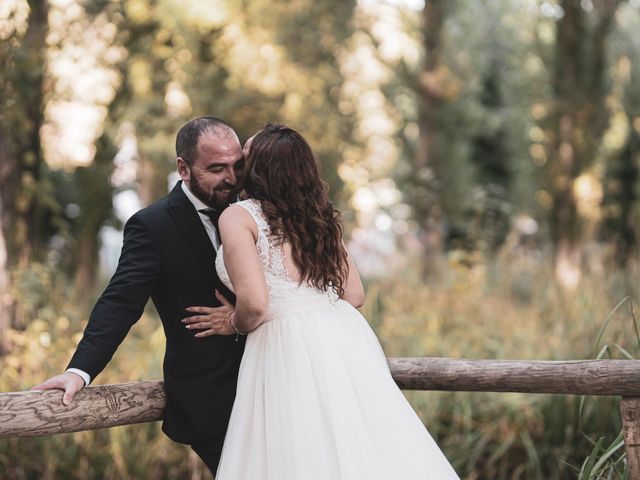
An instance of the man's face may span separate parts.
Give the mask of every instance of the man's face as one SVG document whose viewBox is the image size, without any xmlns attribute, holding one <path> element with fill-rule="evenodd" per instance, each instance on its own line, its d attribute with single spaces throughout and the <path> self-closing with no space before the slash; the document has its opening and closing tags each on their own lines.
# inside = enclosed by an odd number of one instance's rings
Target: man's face
<svg viewBox="0 0 640 480">
<path fill-rule="evenodd" d="M 178 171 L 183 181 L 187 183 L 190 190 L 197 198 L 211 208 L 225 208 L 236 194 L 239 183 L 239 176 L 243 167 L 244 159 L 240 144 L 236 136 L 230 133 L 223 132 L 222 134 L 206 133 L 201 136 L 198 141 L 196 158 L 190 167 L 181 157 L 177 158 Z"/>
</svg>

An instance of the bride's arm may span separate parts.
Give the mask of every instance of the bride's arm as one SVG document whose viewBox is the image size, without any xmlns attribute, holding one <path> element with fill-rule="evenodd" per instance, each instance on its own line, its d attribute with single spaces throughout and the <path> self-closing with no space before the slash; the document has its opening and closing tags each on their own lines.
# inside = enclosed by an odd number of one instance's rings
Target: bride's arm
<svg viewBox="0 0 640 480">
<path fill-rule="evenodd" d="M 266 315 L 269 302 L 268 291 L 262 265 L 256 249 L 256 243 L 258 236 L 257 225 L 249 213 L 243 207 L 232 205 L 221 214 L 218 225 L 223 246 L 224 263 L 235 291 L 236 297 L 236 304 L 233 323 L 240 332 L 248 332 L 258 327 L 263 321 Z"/>
<path fill-rule="evenodd" d="M 348 273 L 347 280 L 344 286 L 344 293 L 341 298 L 348 302 L 356 308 L 358 308 L 362 306 L 364 302 L 364 289 L 357 269 L 349 253 L 347 258 L 348 268 Z"/>
</svg>

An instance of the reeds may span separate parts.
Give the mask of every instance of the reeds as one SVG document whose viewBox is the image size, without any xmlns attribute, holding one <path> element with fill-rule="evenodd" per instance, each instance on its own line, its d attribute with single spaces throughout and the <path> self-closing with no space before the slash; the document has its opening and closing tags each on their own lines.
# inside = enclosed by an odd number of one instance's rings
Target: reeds
<svg viewBox="0 0 640 480">
<path fill-rule="evenodd" d="M 562 291 L 554 282 L 550 263 L 541 259 L 512 259 L 488 263 L 464 264 L 451 260 L 441 274 L 424 282 L 404 270 L 399 277 L 369 284 L 366 313 L 376 328 L 387 356 L 438 356 L 459 358 L 531 359 L 548 360 L 603 358 L 634 358 L 640 350 L 640 337 L 633 310 L 635 276 L 627 272 L 606 273 L 602 270 L 586 274 L 575 292 Z M 620 447 L 621 424 L 618 398 L 495 393 L 406 392 L 407 396 L 462 478 L 476 479 L 507 479 L 624 478 L 624 446 Z"/>
<path fill-rule="evenodd" d="M 557 289 L 545 258 L 518 261 L 508 260 L 463 265 L 451 259 L 440 274 L 423 282 L 412 268 L 406 268 L 393 277 L 367 283 L 367 301 L 362 310 L 376 330 L 388 356 L 437 356 L 462 358 L 533 359 L 635 358 L 640 350 L 640 339 L 633 309 L 637 297 L 634 290 L 640 276 L 630 272 L 588 272 L 575 292 L 569 293 Z M 462 478 L 473 479 L 623 479 L 624 475 L 624 450 L 620 438 L 621 424 L 617 398 L 495 393 L 406 392 L 406 395 Z M 194 462 L 187 448 L 165 439 L 157 423 L 33 439 L 0 440 L 0 478 L 130 479 L 211 478 L 200 462 Z M 10 353 L 0 358 L 0 391 L 24 390 L 63 369 L 74 350 L 95 294 L 80 303 L 65 278 L 37 264 L 22 272 L 14 272 L 15 295 L 21 308 L 21 322 L 9 333 Z M 152 308 L 133 329 L 98 382 L 111 383 L 160 378 L 164 343 L 162 328 Z"/>
</svg>

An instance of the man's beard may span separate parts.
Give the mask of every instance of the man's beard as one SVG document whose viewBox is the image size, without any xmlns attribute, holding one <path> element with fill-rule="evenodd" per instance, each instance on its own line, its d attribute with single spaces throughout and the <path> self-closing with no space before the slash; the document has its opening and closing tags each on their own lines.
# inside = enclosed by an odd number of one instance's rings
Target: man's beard
<svg viewBox="0 0 640 480">
<path fill-rule="evenodd" d="M 219 209 L 227 208 L 235 192 L 235 188 L 225 182 L 214 189 L 210 194 L 202 187 L 197 178 L 192 172 L 189 183 L 189 189 L 193 195 L 210 208 Z M 230 189 L 230 193 L 226 195 L 219 189 Z"/>
</svg>

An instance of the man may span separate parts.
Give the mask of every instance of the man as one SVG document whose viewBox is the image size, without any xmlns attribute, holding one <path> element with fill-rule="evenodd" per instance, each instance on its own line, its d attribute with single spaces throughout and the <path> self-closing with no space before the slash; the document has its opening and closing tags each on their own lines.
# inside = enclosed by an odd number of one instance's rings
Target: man
<svg viewBox="0 0 640 480">
<path fill-rule="evenodd" d="M 64 389 L 63 403 L 68 406 L 75 394 L 101 372 L 142 312 L 149 298 L 153 301 L 162 321 L 167 343 L 163 367 L 167 399 L 162 430 L 174 441 L 189 444 L 215 475 L 234 398 L 239 366 L 244 347 L 244 338 L 239 338 L 225 320 L 234 307 L 220 293 L 234 301 L 233 295 L 218 278 L 214 264 L 219 241 L 216 229 L 216 217 L 235 196 L 243 163 L 243 155 L 237 135 L 223 120 L 213 117 L 202 117 L 190 121 L 181 128 L 176 139 L 177 167 L 181 180 L 168 195 L 133 215 L 125 226 L 123 247 L 118 267 L 107 288 L 94 307 L 82 339 L 65 373 L 53 377 L 32 389 Z M 182 320 L 194 311 L 206 314 L 193 324 Z M 206 307 L 185 310 L 194 305 Z"/>
</svg>

